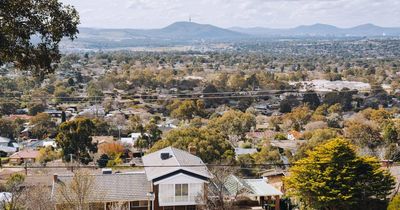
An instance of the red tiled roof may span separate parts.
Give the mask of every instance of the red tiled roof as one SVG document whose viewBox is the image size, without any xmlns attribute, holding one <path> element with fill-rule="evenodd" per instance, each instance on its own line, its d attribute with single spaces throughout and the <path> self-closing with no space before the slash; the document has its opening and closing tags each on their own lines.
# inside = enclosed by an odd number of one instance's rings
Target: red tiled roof
<svg viewBox="0 0 400 210">
<path fill-rule="evenodd" d="M 296 131 L 290 131 L 289 134 L 291 134 L 294 138 L 299 139 L 303 136 L 302 135 L 300 132 Z"/>
<path fill-rule="evenodd" d="M 18 158 L 16 159 L 21 158 L 26 159 L 37 158 L 39 155 L 40 154 L 39 151 L 31 150 L 24 150 L 13 154 L 13 155 L 10 156 L 10 158 Z"/>
<path fill-rule="evenodd" d="M 33 116 L 25 115 L 10 115 L 8 118 L 11 120 L 21 119 L 26 120 L 30 120 L 32 117 Z"/>
</svg>

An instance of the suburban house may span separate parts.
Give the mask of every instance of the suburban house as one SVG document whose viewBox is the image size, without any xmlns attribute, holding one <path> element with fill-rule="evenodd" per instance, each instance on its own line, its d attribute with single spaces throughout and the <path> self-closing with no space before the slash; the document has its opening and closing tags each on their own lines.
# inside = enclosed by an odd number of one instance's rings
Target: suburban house
<svg viewBox="0 0 400 210">
<path fill-rule="evenodd" d="M 142 135 L 142 133 L 132 133 L 127 136 L 129 137 L 123 137 L 120 139 L 122 143 L 127 144 L 134 146 L 136 142 Z M 146 133 L 145 135 L 147 135 Z"/>
<path fill-rule="evenodd" d="M 18 152 L 17 152 L 10 156 L 9 158 L 9 162 L 12 164 L 21 164 L 26 162 L 27 163 L 32 163 L 36 162 L 36 161 L 39 156 L 39 151 L 35 150 L 23 150 Z"/>
<path fill-rule="evenodd" d="M 123 173 L 86 175 L 90 181 L 91 185 L 86 200 L 90 209 L 97 210 L 110 209 L 117 206 L 121 209 L 132 209 L 143 210 L 147 209 L 158 210 L 195 210 L 205 202 L 205 185 L 209 183 L 208 181 L 212 176 L 201 159 L 191 153 L 171 147 L 168 147 L 147 155 L 143 156 L 144 171 L 129 172 Z M 77 199 L 75 193 L 69 192 L 66 186 L 70 186 L 74 179 L 74 175 L 54 175 L 52 189 L 52 198 L 56 204 L 56 209 L 63 209 Z"/>
<path fill-rule="evenodd" d="M 151 182 L 155 197 L 154 202 L 154 210 L 194 210 L 205 203 L 205 185 L 208 184 L 208 181 L 212 176 L 207 167 L 200 158 L 188 152 L 171 147 L 168 147 L 147 155 L 143 156 L 143 162 L 147 176 L 147 180 Z"/>
<path fill-rule="evenodd" d="M 257 152 L 257 149 L 253 148 L 241 148 L 237 147 L 236 149 L 235 147 L 235 152 L 236 160 L 239 156 L 244 155 L 251 155 Z"/>
<path fill-rule="evenodd" d="M 19 149 L 19 145 L 16 143 L 11 141 L 11 139 L 3 137 L 0 137 L 0 153 L 9 155 L 14 153 L 18 151 Z"/>
<path fill-rule="evenodd" d="M 297 140 L 301 140 L 302 136 L 303 136 L 302 133 L 292 130 L 294 131 L 289 131 L 287 135 L 287 139 L 290 140 L 294 141 Z"/>
<path fill-rule="evenodd" d="M 267 207 L 269 209 L 280 210 L 280 198 L 283 194 L 282 192 L 266 182 L 264 179 L 243 179 L 238 177 L 234 175 L 230 175 L 224 184 L 225 191 L 228 197 L 232 199 L 236 199 L 239 197 L 245 197 L 258 202 L 260 206 Z"/>
<path fill-rule="evenodd" d="M 98 144 L 96 145 L 99 146 L 105 144 L 114 143 L 115 141 L 114 142 L 114 137 L 112 136 L 92 136 L 92 143 Z"/>
<path fill-rule="evenodd" d="M 71 203 L 75 202 L 79 198 L 84 199 L 90 210 L 98 210 L 117 209 L 115 208 L 122 209 L 147 210 L 151 203 L 149 193 L 151 190 L 151 182 L 147 181 L 146 175 L 144 171 L 137 172 L 116 174 L 107 174 L 85 175 L 89 177 L 83 179 L 89 181 L 83 182 L 88 185 L 86 193 L 81 192 L 80 194 L 76 192 L 72 192 L 71 187 L 69 187 L 74 181 L 74 175 L 62 175 L 64 176 L 54 175 L 53 180 L 52 192 L 51 196 L 56 205 L 54 209 L 59 210 L 71 207 Z"/>
<path fill-rule="evenodd" d="M 57 145 L 54 139 L 45 139 L 47 140 L 27 141 L 22 144 L 24 149 L 37 150 L 41 149 L 42 148 L 50 147 L 57 148 Z"/>
<path fill-rule="evenodd" d="M 276 188 L 276 189 L 280 189 L 283 193 L 284 191 L 283 179 L 286 175 L 287 177 L 287 172 L 283 171 L 285 170 L 277 169 L 270 169 L 260 173 L 262 178 L 269 184 L 270 184 Z"/>
</svg>

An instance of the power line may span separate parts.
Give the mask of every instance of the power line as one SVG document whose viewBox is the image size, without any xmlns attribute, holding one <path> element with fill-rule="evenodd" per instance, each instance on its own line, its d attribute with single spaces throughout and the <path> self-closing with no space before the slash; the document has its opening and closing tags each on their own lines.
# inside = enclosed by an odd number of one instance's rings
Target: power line
<svg viewBox="0 0 400 210">
<path fill-rule="evenodd" d="M 264 90 L 260 91 L 242 91 L 226 92 L 204 93 L 190 93 L 168 94 L 157 94 L 159 95 L 151 94 L 135 94 L 128 96 L 129 98 L 124 100 L 132 100 L 136 99 L 149 100 L 167 100 L 182 99 L 186 100 L 195 99 L 210 99 L 237 98 L 256 97 L 260 97 L 274 95 L 280 95 L 286 93 L 293 93 L 305 95 L 315 94 L 334 93 L 369 93 L 375 90 L 365 91 L 350 90 L 338 91 L 310 91 L 288 90 Z M 33 100 L 58 99 L 65 99 L 63 100 L 72 99 L 78 99 L 82 100 L 87 99 L 106 99 L 110 97 L 104 96 L 79 96 L 57 97 L 53 96 L 43 97 L 30 97 L 29 95 L 27 99 L 25 99 L 9 96 L 1 96 L 0 99 L 9 99 L 19 101 L 28 100 L 32 101 Z M 225 96 L 225 95 L 229 94 L 240 94 L 238 95 L 231 95 Z M 209 96 L 204 97 L 204 95 L 213 95 Z M 200 97 L 192 97 L 196 95 Z M 156 98 L 150 98 L 152 97 L 158 97 Z M 222 94 L 223 96 L 218 96 Z M 178 97 L 180 96 L 185 96 L 183 97 Z M 184 97 L 186 96 L 191 96 L 189 97 Z M 75 100 L 71 102 L 76 102 Z M 114 98 L 116 97 L 114 94 Z"/>
<path fill-rule="evenodd" d="M 255 164 L 219 164 L 189 165 L 145 165 L 147 166 L 141 165 L 129 165 L 131 166 L 118 165 L 115 167 L 122 168 L 186 168 L 184 167 L 190 168 L 194 168 L 201 167 L 199 168 L 210 167 L 230 167 L 244 169 L 253 169 L 261 167 L 278 166 L 285 166 L 308 165 L 330 165 L 356 163 L 359 161 L 339 161 L 337 162 L 304 162 L 300 163 L 296 162 L 292 163 L 277 163 Z M 43 168 L 56 169 L 65 168 L 67 169 L 72 167 L 75 168 L 101 168 L 97 165 L 76 165 L 72 166 L 65 165 L 67 166 L 1 166 L 0 168 L 21 169 L 38 169 Z M 381 161 L 372 161 L 367 163 L 372 163 L 381 164 Z M 397 161 L 390 164 L 391 165 L 397 164 Z"/>
</svg>

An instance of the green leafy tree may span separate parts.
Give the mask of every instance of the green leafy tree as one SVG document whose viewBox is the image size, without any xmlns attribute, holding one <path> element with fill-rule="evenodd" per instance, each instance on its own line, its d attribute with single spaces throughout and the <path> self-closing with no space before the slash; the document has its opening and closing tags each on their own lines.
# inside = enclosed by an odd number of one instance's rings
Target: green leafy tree
<svg viewBox="0 0 400 210">
<path fill-rule="evenodd" d="M 100 168 L 104 168 L 106 167 L 108 162 L 110 159 L 107 154 L 102 154 L 98 160 L 97 161 L 98 165 Z"/>
<path fill-rule="evenodd" d="M 310 109 L 307 105 L 303 105 L 295 108 L 289 113 L 285 115 L 286 119 L 290 120 L 292 123 L 293 128 L 298 131 L 303 130 L 304 125 L 306 125 L 309 121 L 310 120 L 312 115 L 312 111 Z"/>
<path fill-rule="evenodd" d="M 19 69 L 28 69 L 38 78 L 43 79 L 45 75 L 54 72 L 55 68 L 54 63 L 60 61 L 59 43 L 63 37 L 75 38 L 78 31 L 79 18 L 78 13 L 72 6 L 66 6 L 56 0 L 49 1 L 47 0 L 15 0 L 7 1 L 0 1 L 0 63 L 13 62 Z M 39 43 L 32 43 L 31 37 L 35 35 L 40 37 Z"/>
<path fill-rule="evenodd" d="M 43 103 L 37 102 L 33 102 L 28 104 L 28 111 L 29 109 L 28 114 L 32 116 L 38 115 L 37 114 L 45 111 L 46 107 Z"/>
<path fill-rule="evenodd" d="M 0 116 L 2 115 L 6 115 L 15 114 L 20 105 L 17 101 L 13 100 L 0 100 Z"/>
<path fill-rule="evenodd" d="M 46 148 L 42 148 L 39 150 L 39 154 L 38 161 L 41 163 L 46 163 L 61 158 L 61 152 L 54 149 L 55 148 L 49 147 L 44 147 Z"/>
<path fill-rule="evenodd" d="M 304 144 L 300 145 L 299 149 L 296 152 L 294 159 L 298 160 L 299 159 L 306 157 L 306 155 L 307 151 L 311 150 L 315 147 L 331 139 L 335 138 L 339 136 L 338 132 L 334 129 L 319 129 L 309 132 L 305 132 L 303 136 L 304 136 L 307 141 Z"/>
<path fill-rule="evenodd" d="M 237 73 L 236 74 L 232 74 L 229 78 L 227 82 L 227 86 L 228 86 L 230 90 L 235 91 L 239 91 L 243 90 L 248 86 L 247 83 L 246 79 L 245 79 L 244 75 Z"/>
<path fill-rule="evenodd" d="M 347 121 L 344 131 L 345 135 L 346 138 L 351 140 L 354 143 L 359 146 L 363 147 L 367 147 L 373 149 L 380 145 L 384 143 L 381 137 L 380 130 L 376 127 L 370 124 L 360 121 L 357 120 Z"/>
<path fill-rule="evenodd" d="M 253 128 L 255 127 L 256 123 L 256 121 L 255 116 L 250 113 L 244 113 L 240 111 L 232 110 L 228 110 L 230 111 L 225 112 L 221 117 L 213 118 L 210 120 L 207 127 L 212 129 L 216 129 L 226 136 L 232 135 L 236 135 L 242 137 L 244 137 L 246 132 L 248 132 Z"/>
<path fill-rule="evenodd" d="M 285 181 L 289 195 L 299 198 L 304 208 L 315 209 L 375 209 L 368 205 L 375 200 L 385 200 L 394 187 L 394 179 L 389 172 L 381 168 L 379 161 L 375 158 L 357 156 L 355 149 L 348 140 L 338 138 L 329 141 L 324 144 L 317 146 L 314 150 L 307 152 L 307 157 L 300 160 L 290 169 L 290 175 Z"/>
<path fill-rule="evenodd" d="M 102 90 L 102 89 L 98 83 L 91 81 L 88 85 L 86 91 L 87 89 L 87 93 L 90 98 L 91 101 L 99 100 L 104 96 Z"/>
<path fill-rule="evenodd" d="M 148 138 L 148 142 L 150 146 L 157 142 L 157 141 L 161 139 L 162 131 L 160 130 L 159 129 L 155 121 L 156 120 L 152 120 L 147 124 L 145 125 L 144 129 L 147 135 L 144 135 Z"/>
<path fill-rule="evenodd" d="M 97 145 L 93 143 L 91 137 L 95 129 L 94 123 L 89 119 L 84 118 L 80 118 L 75 120 L 66 122 L 61 124 L 59 128 L 59 132 L 56 138 L 57 145 L 62 149 L 65 160 L 70 161 L 70 155 L 72 155 L 75 160 L 78 160 L 82 163 L 87 164 L 92 161 L 91 152 L 97 152 Z"/>
<path fill-rule="evenodd" d="M 144 132 L 144 128 L 142 119 L 137 115 L 133 115 L 129 117 L 128 127 L 130 132 L 138 132 L 142 133 Z"/>
<path fill-rule="evenodd" d="M 266 146 L 263 146 L 260 151 L 252 155 L 256 164 L 277 163 L 282 163 L 281 157 L 279 152 L 278 148 L 275 148 L 270 145 Z"/>
<path fill-rule="evenodd" d="M 55 135 L 56 131 L 56 125 L 49 114 L 45 113 L 40 113 L 30 119 L 30 125 L 32 125 L 31 133 L 32 137 L 40 139 Z"/>
<path fill-rule="evenodd" d="M 93 135 L 96 136 L 102 136 L 109 135 L 110 133 L 111 127 L 109 123 L 103 119 L 99 118 L 96 118 L 91 121 L 94 123 L 95 129 Z"/>
<path fill-rule="evenodd" d="M 187 100 L 183 101 L 176 101 L 172 104 L 169 107 L 171 111 L 171 116 L 178 119 L 183 120 L 190 120 L 194 118 L 196 116 L 201 116 L 204 112 L 205 106 L 203 101 L 197 100 L 199 101 L 190 100 Z"/>
<path fill-rule="evenodd" d="M 4 209 L 8 209 L 12 210 L 17 209 L 23 209 L 23 201 L 24 187 L 23 185 L 25 180 L 25 176 L 23 174 L 15 173 L 8 177 L 5 184 L 5 188 L 6 192 L 10 192 L 12 194 L 11 198 L 7 199 L 4 199 L 2 204 Z"/>
<path fill-rule="evenodd" d="M 342 110 L 342 105 L 340 103 L 336 103 L 336 104 L 331 105 L 327 110 L 329 114 L 333 114 L 335 113 L 339 114 L 341 113 L 343 109 Z"/>
<path fill-rule="evenodd" d="M 399 210 L 400 208 L 400 195 L 396 195 L 398 196 L 395 196 L 391 202 L 389 204 L 387 210 Z"/>
<path fill-rule="evenodd" d="M 172 130 L 166 134 L 165 138 L 157 142 L 150 150 L 150 153 L 166 147 L 171 146 L 187 151 L 190 145 L 196 147 L 197 155 L 205 162 L 209 163 L 221 160 L 226 159 L 232 158 L 233 153 L 232 148 L 229 143 L 221 134 L 221 133 L 213 129 L 201 128 L 189 127 L 181 128 Z"/>
<path fill-rule="evenodd" d="M 14 136 L 14 130 L 15 128 L 13 122 L 11 120 L 3 118 L 0 118 L 0 136 L 2 137 L 13 138 Z"/>
<path fill-rule="evenodd" d="M 314 110 L 315 109 L 319 106 L 321 102 L 320 103 L 320 99 L 316 92 L 308 91 L 310 92 L 306 92 L 303 97 L 303 103 L 307 104 L 310 108 Z"/>
<path fill-rule="evenodd" d="M 390 122 L 386 124 L 383 130 L 383 140 L 388 143 L 397 143 L 399 140 L 399 135 L 395 126 L 394 123 Z"/>
<path fill-rule="evenodd" d="M 54 94 L 55 99 L 56 97 L 56 102 L 59 103 L 70 101 L 70 97 L 72 96 L 71 93 L 71 89 L 68 89 L 62 86 L 57 86 L 59 87 L 56 87 Z"/>
</svg>

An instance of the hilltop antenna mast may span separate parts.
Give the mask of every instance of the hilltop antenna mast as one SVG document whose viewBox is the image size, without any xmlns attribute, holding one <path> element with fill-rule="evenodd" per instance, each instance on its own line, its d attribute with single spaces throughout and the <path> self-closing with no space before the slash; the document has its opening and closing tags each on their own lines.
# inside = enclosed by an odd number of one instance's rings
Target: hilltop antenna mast
<svg viewBox="0 0 400 210">
<path fill-rule="evenodd" d="M 189 17 L 189 21 L 191 24 L 192 20 L 192 17 L 190 15 Z"/>
</svg>

